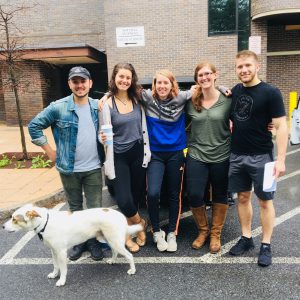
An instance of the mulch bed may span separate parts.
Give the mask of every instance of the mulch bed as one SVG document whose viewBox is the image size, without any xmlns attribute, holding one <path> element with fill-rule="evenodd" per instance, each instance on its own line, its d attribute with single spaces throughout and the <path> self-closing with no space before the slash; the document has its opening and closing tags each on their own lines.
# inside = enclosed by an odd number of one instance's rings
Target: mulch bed
<svg viewBox="0 0 300 300">
<path fill-rule="evenodd" d="M 43 160 L 46 161 L 49 159 L 47 155 L 42 152 L 28 152 L 28 160 L 24 159 L 24 155 L 23 152 L 7 152 L 0 154 L 0 160 L 1 160 L 6 157 L 11 161 L 8 165 L 1 167 L 0 165 L 0 169 L 30 169 L 32 166 L 32 159 L 38 156 L 44 157 L 43 158 Z M 51 168 L 56 164 L 52 163 L 51 163 L 49 167 L 46 168 Z"/>
</svg>

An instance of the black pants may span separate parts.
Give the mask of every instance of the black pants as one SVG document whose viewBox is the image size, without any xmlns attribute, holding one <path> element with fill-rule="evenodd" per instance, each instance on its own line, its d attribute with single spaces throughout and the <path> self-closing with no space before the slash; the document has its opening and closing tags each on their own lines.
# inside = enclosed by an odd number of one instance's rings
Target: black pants
<svg viewBox="0 0 300 300">
<path fill-rule="evenodd" d="M 145 197 L 145 179 L 146 169 L 142 167 L 144 153 L 143 142 L 137 142 L 132 148 L 127 151 L 123 153 L 114 153 L 114 157 L 115 171 L 116 177 L 113 181 L 114 190 L 115 194 L 115 199 L 122 213 L 128 218 L 133 216 L 137 213 L 138 209 L 139 202 Z"/>
<path fill-rule="evenodd" d="M 205 205 L 206 190 L 207 182 L 210 181 L 212 188 L 212 203 L 218 203 L 227 204 L 228 198 L 227 199 L 228 182 L 229 159 L 219 163 L 207 163 L 191 158 L 188 154 L 186 165 L 186 186 L 187 192 L 191 207 L 199 207 Z"/>
<path fill-rule="evenodd" d="M 169 208 L 169 225 L 168 232 L 177 232 L 181 210 L 181 192 L 184 164 L 184 158 L 182 150 L 181 151 L 169 152 L 152 152 L 151 160 L 148 166 L 147 175 L 147 203 L 149 215 L 151 222 L 153 231 L 157 233 L 160 229 L 159 224 L 159 206 L 160 194 L 164 173 L 166 173 Z"/>
</svg>

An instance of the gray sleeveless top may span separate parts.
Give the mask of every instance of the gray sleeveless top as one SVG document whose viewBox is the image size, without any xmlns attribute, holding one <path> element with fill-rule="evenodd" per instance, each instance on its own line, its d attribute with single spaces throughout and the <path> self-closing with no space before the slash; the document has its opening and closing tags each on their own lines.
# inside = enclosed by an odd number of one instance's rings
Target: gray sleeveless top
<svg viewBox="0 0 300 300">
<path fill-rule="evenodd" d="M 111 124 L 112 122 L 114 136 L 113 137 L 114 153 L 122 153 L 129 150 L 137 141 L 141 141 L 143 139 L 142 134 L 142 129 L 141 110 L 138 104 L 133 101 L 133 110 L 130 112 L 125 114 L 119 113 L 118 109 L 116 105 L 114 97 L 112 97 L 112 108 L 110 108 L 111 118 Z"/>
</svg>

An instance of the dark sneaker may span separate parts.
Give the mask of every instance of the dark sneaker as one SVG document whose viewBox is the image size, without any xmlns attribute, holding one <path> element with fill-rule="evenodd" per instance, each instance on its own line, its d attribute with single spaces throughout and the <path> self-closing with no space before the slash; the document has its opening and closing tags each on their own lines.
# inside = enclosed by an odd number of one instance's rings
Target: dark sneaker
<svg viewBox="0 0 300 300">
<path fill-rule="evenodd" d="M 103 251 L 111 250 L 111 249 L 108 243 L 104 242 L 98 242 L 100 243 L 100 247 L 101 247 Z"/>
<path fill-rule="evenodd" d="M 229 254 L 233 255 L 234 256 L 242 255 L 243 253 L 252 249 L 254 249 L 254 243 L 252 237 L 249 239 L 242 236 L 240 240 L 238 241 L 236 245 L 235 245 L 230 249 Z"/>
<path fill-rule="evenodd" d="M 272 258 L 271 247 L 268 245 L 261 244 L 260 252 L 258 258 L 258 264 L 259 266 L 266 267 L 272 264 Z"/>
<path fill-rule="evenodd" d="M 235 201 L 233 197 L 233 193 L 229 192 L 227 193 L 228 201 L 228 205 L 231 206 L 235 205 Z"/>
<path fill-rule="evenodd" d="M 73 246 L 74 247 L 69 250 L 69 259 L 73 261 L 74 261 L 80 258 L 83 252 L 87 250 L 86 248 L 86 244 L 85 242 L 80 244 Z"/>
<path fill-rule="evenodd" d="M 87 242 L 87 249 L 91 254 L 91 258 L 96 261 L 102 260 L 104 257 L 101 245 L 94 237 L 93 239 L 89 239 Z"/>
</svg>

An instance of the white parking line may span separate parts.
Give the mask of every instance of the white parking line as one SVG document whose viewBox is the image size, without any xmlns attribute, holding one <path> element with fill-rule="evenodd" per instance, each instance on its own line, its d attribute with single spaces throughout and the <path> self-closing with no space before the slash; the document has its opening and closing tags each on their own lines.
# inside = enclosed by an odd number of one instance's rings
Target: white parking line
<svg viewBox="0 0 300 300">
<path fill-rule="evenodd" d="M 295 171 L 293 172 L 280 177 L 277 181 L 280 182 L 287 179 L 295 176 L 300 174 L 300 170 Z"/>
<path fill-rule="evenodd" d="M 209 253 L 199 257 L 168 257 L 170 256 L 162 257 L 135 257 L 135 262 L 139 264 L 149 263 L 150 264 L 162 263 L 175 264 L 179 263 L 210 264 L 239 264 L 243 263 L 247 264 L 252 263 L 257 263 L 257 257 L 222 257 L 222 255 L 228 253 L 231 247 L 237 242 L 239 238 L 229 242 L 222 246 L 220 253 L 213 255 Z M 29 232 L 18 241 L 0 260 L 0 265 L 23 265 L 42 264 L 52 264 L 52 260 L 49 258 L 15 258 L 22 249 L 32 238 L 35 234 L 33 232 Z M 300 214 L 300 205 L 294 209 L 276 218 L 275 227 L 297 215 Z M 300 264 L 300 257 L 273 257 L 273 264 Z M 88 256 L 84 256 L 76 262 L 69 262 L 72 264 L 82 264 L 103 263 L 107 262 L 104 259 L 103 262 L 93 262 Z M 281 177 L 278 181 L 282 181 L 300 174 L 300 170 L 296 171 Z M 262 230 L 260 225 L 259 227 L 252 231 L 252 236 L 255 237 L 261 234 Z M 191 215 L 191 212 L 186 212 L 181 215 L 181 218 L 185 218 Z M 54 209 L 59 210 L 66 203 L 59 203 Z M 116 263 L 128 263 L 123 258 L 119 258 Z M 168 221 L 166 220 L 161 222 L 163 226 Z"/>
<path fill-rule="evenodd" d="M 171 257 L 167 256 L 161 257 L 135 257 L 134 260 L 136 264 L 257 264 L 257 257 L 223 257 L 211 255 L 211 259 L 204 258 L 204 256 L 198 257 Z M 52 265 L 52 258 L 17 258 L 8 263 L 1 263 L 1 265 Z M 272 257 L 272 264 L 300 264 L 300 257 Z M 69 265 L 96 264 L 106 264 L 108 259 L 107 257 L 101 261 L 96 261 L 92 260 L 89 256 L 86 256 L 75 262 L 71 261 L 70 260 Z M 117 258 L 116 263 L 119 264 L 128 264 L 128 261 L 123 258 Z"/>
<path fill-rule="evenodd" d="M 0 261 L 0 264 L 12 264 L 15 256 L 19 253 L 22 249 L 35 235 L 35 233 L 33 232 L 28 232 L 2 257 Z"/>
<path fill-rule="evenodd" d="M 213 254 L 208 253 L 202 256 L 196 257 L 171 257 L 167 256 L 163 257 L 135 257 L 135 262 L 138 264 L 142 264 L 146 263 L 150 264 L 163 263 L 172 264 L 179 263 L 212 264 L 239 264 L 243 263 L 247 264 L 252 263 L 257 263 L 257 257 L 222 257 L 222 255 L 228 253 L 231 247 L 240 239 L 238 238 L 223 245 L 220 253 L 212 255 Z M 0 261 L 0 265 L 19 265 L 52 264 L 51 258 L 14 258 L 31 238 L 35 235 L 30 231 L 18 242 L 16 244 Z M 300 214 L 300 206 L 276 218 L 275 227 L 297 215 Z M 300 264 L 300 257 L 273 257 L 273 264 Z M 92 260 L 86 254 L 75 262 L 70 262 L 70 264 L 82 264 L 105 263 L 106 259 L 101 262 L 95 262 Z M 261 235 L 261 226 L 252 231 L 252 236 L 255 237 Z M 116 263 L 128 263 L 123 258 L 119 258 Z M 183 213 L 183 217 L 189 216 L 191 212 Z"/>
<path fill-rule="evenodd" d="M 286 153 L 286 157 L 287 156 L 291 155 L 300 151 L 300 149 L 295 149 L 297 150 L 290 151 Z"/>
</svg>

